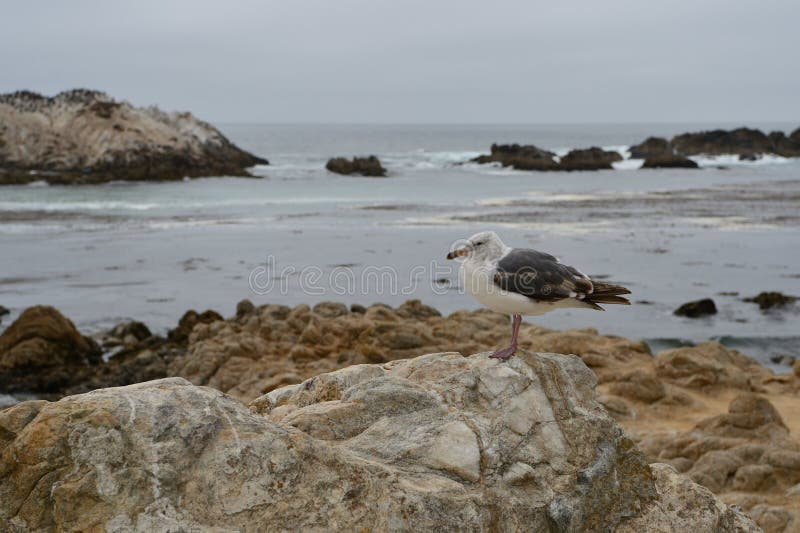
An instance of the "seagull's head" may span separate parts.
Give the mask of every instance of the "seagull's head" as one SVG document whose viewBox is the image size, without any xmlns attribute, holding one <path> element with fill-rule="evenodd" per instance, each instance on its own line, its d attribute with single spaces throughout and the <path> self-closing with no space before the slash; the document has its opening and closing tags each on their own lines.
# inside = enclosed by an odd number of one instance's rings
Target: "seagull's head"
<svg viewBox="0 0 800 533">
<path fill-rule="evenodd" d="M 465 257 L 478 260 L 496 259 L 502 257 L 505 251 L 506 246 L 495 232 L 491 231 L 483 231 L 472 236 L 465 242 L 456 247 L 447 255 L 447 259 L 453 259 L 457 257 Z"/>
</svg>

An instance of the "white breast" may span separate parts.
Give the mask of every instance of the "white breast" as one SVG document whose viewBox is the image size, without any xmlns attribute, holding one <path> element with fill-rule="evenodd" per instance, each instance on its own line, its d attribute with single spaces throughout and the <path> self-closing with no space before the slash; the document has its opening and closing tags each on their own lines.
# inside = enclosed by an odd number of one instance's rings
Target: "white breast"
<svg viewBox="0 0 800 533">
<path fill-rule="evenodd" d="M 561 306 L 550 303 L 537 303 L 522 295 L 500 289 L 493 282 L 494 265 L 467 259 L 461 264 L 460 273 L 461 286 L 475 299 L 484 306 L 498 313 L 529 315 L 540 315 Z"/>
</svg>

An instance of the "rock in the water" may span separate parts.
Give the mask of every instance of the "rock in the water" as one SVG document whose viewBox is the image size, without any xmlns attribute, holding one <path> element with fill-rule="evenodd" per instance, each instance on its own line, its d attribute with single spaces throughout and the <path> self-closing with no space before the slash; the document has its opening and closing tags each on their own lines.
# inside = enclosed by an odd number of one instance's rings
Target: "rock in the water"
<svg viewBox="0 0 800 533">
<path fill-rule="evenodd" d="M 174 378 L 65 398 L 56 403 L 26 402 L 0 412 L 0 530 L 45 530 L 68 526 L 71 530 L 174 530 L 417 531 L 440 530 L 499 531 L 756 531 L 753 523 L 666 466 L 651 467 L 594 398 L 594 376 L 576 356 L 524 353 L 505 364 L 481 354 L 466 358 L 449 352 L 381 365 L 357 365 L 275 391 L 253 402 L 252 411 L 221 393 Z"/>
<path fill-rule="evenodd" d="M 658 154 L 652 154 L 647 157 L 643 163 L 642 168 L 698 168 L 698 164 L 687 157 L 677 154 L 669 152 L 665 152 Z"/>
<path fill-rule="evenodd" d="M 267 161 L 237 148 L 217 129 L 187 113 L 166 113 L 154 107 L 136 108 L 126 102 L 117 101 L 102 92 L 86 90 L 65 91 L 51 98 L 25 91 L 0 95 L 0 184 L 23 183 L 39 180 L 65 184 L 95 183 L 113 180 L 170 180 L 204 176 L 248 176 L 246 168 Z"/>
<path fill-rule="evenodd" d="M 755 296 L 743 299 L 744 302 L 758 303 L 760 310 L 767 310 L 776 307 L 782 307 L 794 303 L 797 299 L 797 297 L 782 294 L 782 293 L 773 291 L 769 292 L 764 291 Z"/>
<path fill-rule="evenodd" d="M 759 130 L 746 128 L 739 128 L 731 131 L 723 130 L 717 130 L 683 134 L 673 137 L 671 144 L 677 153 L 684 155 L 691 155 L 706 154 L 711 155 L 734 154 L 760 154 L 773 152 L 773 145 L 768 136 Z"/>
<path fill-rule="evenodd" d="M 788 137 L 783 132 L 777 131 L 771 132 L 768 136 L 773 146 L 773 152 L 778 155 L 785 157 L 800 157 L 800 129 Z"/>
<path fill-rule="evenodd" d="M 367 157 L 355 157 L 351 160 L 341 157 L 330 159 L 326 165 L 326 169 L 334 173 L 346 175 L 358 175 L 374 177 L 385 177 L 387 171 L 376 156 L 372 155 Z"/>
<path fill-rule="evenodd" d="M 0 336 L 0 391 L 5 393 L 22 392 L 55 393 L 72 384 L 82 382 L 93 367 L 101 362 L 101 350 L 93 340 L 80 334 L 72 322 L 53 307 L 45 306 L 36 306 L 26 309 Z"/>
<path fill-rule="evenodd" d="M 0 306 L 0 322 L 2 322 L 4 316 L 10 314 L 10 310 L 5 307 L 1 305 Z"/>
<path fill-rule="evenodd" d="M 595 170 L 612 169 L 612 163 L 620 161 L 624 158 L 616 151 L 607 151 L 597 147 L 592 147 L 587 149 L 579 149 L 573 150 L 560 159 L 559 165 L 559 169 L 569 171 Z"/>
<path fill-rule="evenodd" d="M 709 298 L 699 300 L 685 303 L 675 310 L 674 314 L 678 316 L 683 316 L 691 318 L 695 318 L 703 316 L 713 315 L 717 313 L 717 309 L 714 301 Z"/>
<path fill-rule="evenodd" d="M 655 156 L 659 156 L 663 154 L 672 154 L 672 147 L 667 139 L 659 137 L 648 137 L 646 140 L 636 145 L 630 146 L 629 150 L 631 158 L 640 159 L 646 159 Z"/>
<path fill-rule="evenodd" d="M 500 163 L 502 166 L 514 168 L 518 170 L 531 170 L 539 171 L 558 170 L 558 165 L 555 159 L 555 154 L 532 145 L 508 144 L 504 145 L 492 144 L 490 155 L 482 155 L 471 161 L 482 164 L 493 163 Z"/>
</svg>

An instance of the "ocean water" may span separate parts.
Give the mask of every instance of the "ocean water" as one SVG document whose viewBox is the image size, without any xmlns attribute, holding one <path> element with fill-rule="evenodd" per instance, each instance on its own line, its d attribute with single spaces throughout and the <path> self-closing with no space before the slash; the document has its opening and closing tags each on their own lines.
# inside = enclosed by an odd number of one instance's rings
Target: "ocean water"
<svg viewBox="0 0 800 533">
<path fill-rule="evenodd" d="M 731 124 L 686 124 L 490 126 L 249 125 L 221 124 L 221 129 L 238 145 L 270 160 L 271 164 L 252 170 L 261 179 L 215 178 L 159 183 L 117 183 L 79 187 L 32 185 L 0 188 L 0 303 L 13 311 L 0 326 L 6 326 L 22 309 L 35 304 L 53 304 L 89 333 L 129 318 L 141 320 L 158 332 L 174 326 L 184 310 L 212 308 L 230 316 L 238 299 L 249 298 L 255 303 L 313 304 L 323 300 L 396 305 L 409 298 L 419 298 L 445 312 L 478 306 L 458 286 L 455 263 L 443 259 L 453 242 L 487 228 L 497 231 L 508 245 L 533 247 L 552 253 L 589 274 L 628 285 L 633 290 L 631 307 L 609 306 L 607 311 L 561 310 L 531 320 L 555 328 L 594 327 L 601 332 L 648 340 L 656 348 L 717 338 L 784 372 L 772 359 L 785 355 L 800 357 L 800 306 L 766 313 L 740 299 L 770 289 L 800 296 L 800 161 L 773 157 L 741 163 L 735 157 L 697 158 L 702 169 L 642 170 L 636 160 L 622 161 L 613 172 L 533 173 L 465 163 L 495 142 L 531 143 L 562 153 L 574 147 L 600 146 L 626 153 L 627 146 L 652 135 L 666 135 Z M 323 169 L 329 156 L 378 155 L 391 174 L 385 179 L 337 176 Z M 720 310 L 716 316 L 692 320 L 671 314 L 682 302 L 712 296 Z M 747 124 L 767 130 L 792 130 L 796 124 Z"/>
</svg>

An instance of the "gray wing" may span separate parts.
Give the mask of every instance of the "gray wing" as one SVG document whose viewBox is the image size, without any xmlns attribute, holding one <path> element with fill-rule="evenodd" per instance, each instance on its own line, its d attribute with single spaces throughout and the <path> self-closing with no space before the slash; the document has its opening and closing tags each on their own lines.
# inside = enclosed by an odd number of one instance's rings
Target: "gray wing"
<svg viewBox="0 0 800 533">
<path fill-rule="evenodd" d="M 556 301 L 573 297 L 580 299 L 593 291 L 593 284 L 589 278 L 574 268 L 560 263 L 557 258 L 549 254 L 530 249 L 514 249 L 498 262 L 497 271 L 494 276 L 494 283 L 503 290 L 520 294 L 541 301 Z"/>
</svg>

